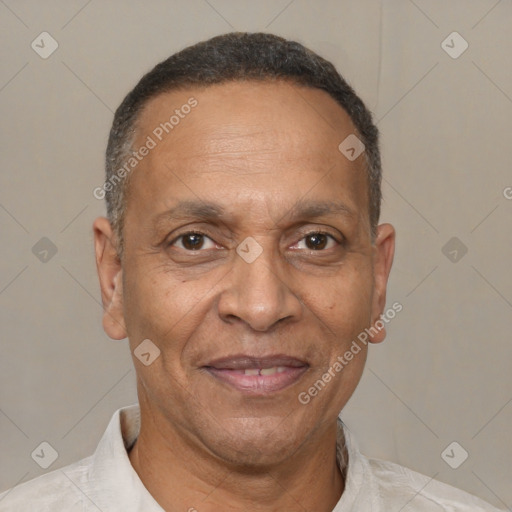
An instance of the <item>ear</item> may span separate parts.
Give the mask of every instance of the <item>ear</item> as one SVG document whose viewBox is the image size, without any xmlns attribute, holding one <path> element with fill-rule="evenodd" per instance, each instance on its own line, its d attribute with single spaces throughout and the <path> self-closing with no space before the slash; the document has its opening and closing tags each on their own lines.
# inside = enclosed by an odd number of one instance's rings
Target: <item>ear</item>
<svg viewBox="0 0 512 512">
<path fill-rule="evenodd" d="M 375 326 L 375 323 L 380 320 L 380 324 L 386 325 L 380 318 L 384 311 L 386 300 L 386 292 L 388 279 L 392 264 L 394 255 L 395 243 L 395 229 L 389 224 L 381 224 L 377 229 L 377 235 L 374 244 L 374 260 L 373 264 L 374 280 L 374 292 L 372 302 L 372 310 L 371 327 Z M 376 328 L 370 330 L 370 342 L 375 343 L 382 342 L 386 336 L 386 327 Z M 376 330 L 377 334 L 373 334 Z"/>
<path fill-rule="evenodd" d="M 104 311 L 103 320 L 103 327 L 108 336 L 113 339 L 120 340 L 127 337 L 123 311 L 122 274 L 122 265 L 116 248 L 115 239 L 112 228 L 108 219 L 101 217 L 95 220 L 93 224 L 96 263 L 100 286 Z"/>
</svg>

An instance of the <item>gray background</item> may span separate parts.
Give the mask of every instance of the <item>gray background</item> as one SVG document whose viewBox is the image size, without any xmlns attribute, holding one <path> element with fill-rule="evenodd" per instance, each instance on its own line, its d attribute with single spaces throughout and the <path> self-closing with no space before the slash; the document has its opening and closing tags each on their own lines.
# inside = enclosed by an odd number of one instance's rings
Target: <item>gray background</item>
<svg viewBox="0 0 512 512">
<path fill-rule="evenodd" d="M 389 305 L 398 300 L 405 308 L 389 325 L 387 341 L 372 348 L 363 381 L 342 415 L 367 455 L 392 460 L 473 493 L 500 507 L 512 506 L 511 467 L 512 381 L 510 372 L 512 315 L 511 229 L 512 201 L 504 197 L 512 184 L 511 162 L 512 68 L 512 3 L 504 0 L 439 0 L 339 1 L 267 0 L 258 2 L 227 0 L 157 1 L 0 1 L 0 103 L 2 111 L 0 198 L 1 259 L 0 272 L 1 357 L 0 362 L 0 491 L 43 473 L 30 454 L 43 441 L 49 442 L 60 454 L 49 471 L 92 453 L 114 409 L 136 401 L 134 373 L 126 341 L 113 342 L 102 332 L 100 296 L 93 256 L 91 223 L 105 208 L 91 193 L 103 180 L 103 155 L 113 111 L 145 70 L 190 43 L 232 30 L 267 31 L 296 39 L 332 60 L 373 110 L 381 130 L 385 176 L 382 220 L 392 222 L 398 230 L 397 252 L 389 290 Z M 440 453 L 455 440 L 470 454 L 458 470 L 447 466 Z M 45 61 L 30 46 L 43 30 L 58 40 L 59 48 Z M 469 48 L 455 60 L 440 45 L 455 30 L 469 43 Z M 43 236 L 53 241 L 58 252 L 42 263 L 31 250 Z M 469 249 L 463 257 L 460 248 L 441 249 L 454 236 Z"/>
</svg>

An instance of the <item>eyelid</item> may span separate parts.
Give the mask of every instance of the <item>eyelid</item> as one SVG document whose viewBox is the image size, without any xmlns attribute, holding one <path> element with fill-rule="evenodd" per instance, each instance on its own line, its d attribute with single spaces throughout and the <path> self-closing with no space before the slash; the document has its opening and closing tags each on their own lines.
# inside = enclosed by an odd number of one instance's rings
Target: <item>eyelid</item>
<svg viewBox="0 0 512 512">
<path fill-rule="evenodd" d="M 195 234 L 202 235 L 211 239 L 214 241 L 219 236 L 228 241 L 232 241 L 233 237 L 228 228 L 223 223 L 209 222 L 203 222 L 199 220 L 195 220 L 184 223 L 177 226 L 165 235 L 162 239 L 161 243 L 165 245 L 169 245 L 176 241 L 180 237 L 189 234 Z"/>
<path fill-rule="evenodd" d="M 305 237 L 306 236 L 312 234 L 323 234 L 331 236 L 336 239 L 336 236 L 330 230 L 323 228 L 313 228 L 315 229 L 310 229 L 306 230 L 303 232 Z"/>
<path fill-rule="evenodd" d="M 300 230 L 301 234 L 301 240 L 306 237 L 315 234 L 320 234 L 328 236 L 335 240 L 337 243 L 342 244 L 347 240 L 337 229 L 337 235 L 332 232 L 334 230 L 329 230 L 325 228 L 312 228 L 314 229 Z"/>
</svg>

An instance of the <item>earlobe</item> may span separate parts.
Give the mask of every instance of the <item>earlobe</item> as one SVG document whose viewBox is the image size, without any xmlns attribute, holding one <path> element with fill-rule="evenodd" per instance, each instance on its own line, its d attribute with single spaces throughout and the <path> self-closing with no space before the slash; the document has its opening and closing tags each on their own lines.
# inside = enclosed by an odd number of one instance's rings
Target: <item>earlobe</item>
<svg viewBox="0 0 512 512">
<path fill-rule="evenodd" d="M 377 343 L 384 341 L 386 334 L 385 323 L 381 320 L 381 316 L 384 312 L 386 300 L 386 293 L 389 274 L 392 266 L 394 256 L 395 244 L 395 231 L 392 225 L 388 224 L 381 224 L 378 228 L 374 249 L 374 260 L 373 264 L 374 276 L 374 288 L 370 334 L 370 342 Z"/>
<path fill-rule="evenodd" d="M 104 310 L 103 321 L 103 327 L 108 336 L 117 340 L 123 339 L 127 337 L 123 311 L 122 266 L 117 251 L 113 233 L 110 223 L 106 218 L 100 217 L 94 221 L 93 227 L 94 233 L 95 253 L 97 270 L 100 283 L 102 301 Z"/>
</svg>

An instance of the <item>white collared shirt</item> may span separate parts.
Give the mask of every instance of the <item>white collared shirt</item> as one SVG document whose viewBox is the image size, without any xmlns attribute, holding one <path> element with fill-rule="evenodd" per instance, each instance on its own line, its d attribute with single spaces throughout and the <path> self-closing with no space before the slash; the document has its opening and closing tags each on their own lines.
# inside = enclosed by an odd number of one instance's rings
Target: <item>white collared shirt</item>
<svg viewBox="0 0 512 512">
<path fill-rule="evenodd" d="M 114 414 L 94 454 L 78 462 L 46 474 L 0 494 L 0 512 L 162 512 L 163 510 L 144 486 L 131 464 L 127 452 L 137 438 L 140 426 L 140 413 L 138 404 L 118 410 Z M 333 512 L 497 512 L 496 508 L 469 494 L 393 463 L 374 459 L 369 459 L 360 453 L 352 434 L 340 423 L 339 440 L 344 438 L 348 453 L 348 468 L 344 491 Z M 198 504 L 191 504 L 191 509 L 202 509 Z M 341 447 L 339 442 L 338 455 Z"/>
</svg>

